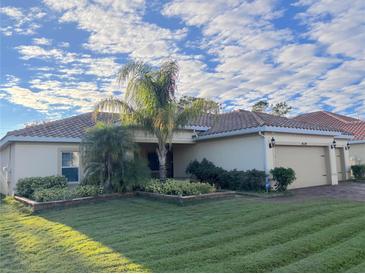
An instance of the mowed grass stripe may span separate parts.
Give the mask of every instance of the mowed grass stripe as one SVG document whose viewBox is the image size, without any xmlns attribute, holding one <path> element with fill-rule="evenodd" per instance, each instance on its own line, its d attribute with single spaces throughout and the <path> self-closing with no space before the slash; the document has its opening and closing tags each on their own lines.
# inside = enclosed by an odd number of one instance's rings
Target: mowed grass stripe
<svg viewBox="0 0 365 274">
<path fill-rule="evenodd" d="M 352 218 L 358 215 L 361 210 L 357 207 L 347 212 L 338 210 L 329 213 L 325 215 L 316 215 L 306 220 L 302 219 L 293 223 L 289 223 L 285 226 L 275 229 L 271 229 L 268 225 L 267 231 L 247 236 L 244 235 L 238 236 L 232 241 L 218 241 L 219 249 L 214 245 L 208 247 L 190 251 L 176 256 L 170 256 L 163 258 L 154 260 L 151 264 L 154 270 L 158 272 L 161 265 L 173 265 L 177 268 L 178 272 L 185 272 L 187 267 L 196 262 L 196 267 L 200 264 L 207 264 L 214 263 L 221 258 L 229 258 L 230 256 L 243 255 L 263 249 L 268 247 L 286 242 L 306 234 L 318 231 L 325 227 L 334 223 L 338 223 L 347 218 Z M 132 256 L 129 252 L 127 256 Z"/>
<path fill-rule="evenodd" d="M 226 263 L 230 266 L 223 269 L 221 265 L 213 264 L 209 264 L 208 268 L 203 268 L 201 272 L 209 272 L 213 270 L 219 272 L 223 271 L 234 272 L 272 272 L 276 268 L 285 265 L 319 251 L 344 240 L 361 231 L 365 224 L 365 217 L 356 217 L 341 224 L 335 224 L 313 233 L 299 237 L 288 242 L 270 247 L 263 250 L 257 251 L 245 256 L 237 256 L 227 258 Z"/>
<path fill-rule="evenodd" d="M 12 240 L 16 245 L 19 256 L 27 266 L 27 271 L 36 272 L 46 272 L 52 265 L 52 271 L 58 271 L 57 266 L 61 268 L 59 271 L 75 272 L 111 272 L 109 271 L 124 272 L 128 271 L 135 272 L 139 272 L 147 270 L 147 269 L 131 261 L 120 254 L 98 242 L 96 242 L 84 235 L 62 224 L 57 224 L 36 216 L 31 217 L 13 216 L 13 220 L 19 224 L 17 231 L 11 234 Z M 73 261 L 72 265 L 63 265 L 69 261 Z M 47 260 L 38 260 L 39 257 Z"/>
<path fill-rule="evenodd" d="M 348 273 L 365 273 L 365 260 L 359 264 L 355 265 L 356 266 L 351 266 L 350 268 L 345 271 Z"/>
<path fill-rule="evenodd" d="M 284 225 L 288 222 L 316 214 L 327 212 L 331 207 L 334 210 L 341 209 L 341 206 L 329 205 L 329 206 L 302 207 L 294 211 L 282 212 L 277 212 L 268 210 L 270 214 L 265 214 L 265 216 L 260 216 L 260 214 L 253 211 L 249 214 L 243 215 L 239 215 L 234 218 L 229 218 L 222 220 L 223 216 L 215 221 L 208 220 L 196 222 L 190 222 L 181 226 L 171 225 L 167 226 L 164 230 L 159 233 L 152 228 L 153 235 L 149 234 L 145 235 L 144 231 L 138 230 L 136 238 L 127 239 L 123 238 L 114 239 L 110 239 L 110 244 L 114 246 L 121 244 L 124 246 L 124 252 L 131 250 L 135 251 L 140 250 L 146 251 L 146 244 L 155 248 L 166 244 L 181 245 L 185 242 L 191 241 L 196 242 L 201 240 L 208 241 L 210 236 L 216 233 L 223 233 L 223 237 L 230 238 L 234 237 L 238 233 L 250 233 L 250 231 L 256 232 L 267 227 L 266 223 L 272 221 L 271 226 Z M 164 233 L 164 236 L 161 240 L 160 233 Z M 109 236 L 104 239 L 109 243 Z M 154 225 L 144 224 L 149 227 Z M 195 229 L 191 229 L 191 226 L 195 226 Z M 348 205 L 348 207 L 352 207 L 355 205 Z M 180 233 L 175 233 L 177 229 Z M 98 236 L 97 234 L 93 234 L 94 236 Z"/>
<path fill-rule="evenodd" d="M 291 272 L 295 271 L 306 272 L 344 272 L 352 268 L 353 265 L 365 264 L 365 233 L 364 231 L 347 240 L 345 236 L 343 239 L 344 242 L 332 247 L 325 247 L 325 249 L 320 252 L 311 255 L 307 257 L 296 262 L 276 270 L 274 271 L 281 272 Z M 362 265 L 362 272 L 365 272 L 365 265 Z M 331 259 L 336 257 L 336 260 Z"/>
<path fill-rule="evenodd" d="M 269 209 L 261 210 L 257 208 L 258 212 L 252 209 L 249 209 L 249 214 L 235 213 L 229 215 L 233 216 L 231 217 L 223 213 L 220 215 L 215 211 L 208 215 L 214 216 L 214 218 L 206 218 L 200 214 L 194 218 L 195 220 L 184 218 L 186 210 L 183 212 L 176 212 L 174 217 L 177 221 L 159 224 L 158 220 L 162 219 L 166 220 L 165 216 L 152 212 L 147 208 L 145 208 L 145 212 L 138 215 L 139 216 L 147 215 L 145 220 L 143 222 L 144 227 L 149 229 L 142 230 L 138 227 L 134 226 L 130 227 L 130 222 L 133 222 L 135 218 L 132 218 L 132 220 L 121 218 L 117 215 L 115 217 L 114 225 L 119 227 L 119 229 L 124 232 L 117 239 L 118 242 L 128 241 L 134 241 L 142 243 L 145 241 L 144 237 L 148 237 L 152 241 L 151 235 L 156 234 L 164 233 L 165 239 L 168 240 L 170 239 L 169 235 L 175 236 L 175 230 L 177 229 L 185 231 L 191 234 L 190 238 L 195 236 L 199 237 L 199 233 L 190 230 L 189 227 L 192 223 L 199 228 L 204 224 L 215 229 L 219 230 L 228 229 L 244 222 L 251 223 L 260 219 L 260 218 L 264 219 L 275 215 L 284 214 L 289 214 L 296 210 L 302 210 L 303 207 L 295 207 L 292 209 L 287 209 L 271 210 Z M 96 222 L 97 218 L 94 216 L 87 227 L 82 226 L 80 227 L 77 222 L 73 222 L 72 226 L 86 233 L 92 231 L 94 237 L 105 237 L 107 239 L 115 228 L 114 226 L 106 226 L 104 222 Z M 312 205 L 308 205 L 308 208 L 318 208 L 323 207 L 316 204 Z M 156 244 L 160 244 L 162 240 L 158 238 Z M 172 242 L 176 242 L 176 237 L 173 237 Z M 182 235 L 185 239 L 189 237 L 188 235 Z M 141 248 L 145 245 L 135 244 Z M 178 213 L 179 218 L 175 218 Z M 231 209 L 227 208 L 225 212 Z M 214 226 L 210 225 L 214 222 Z M 111 240 L 115 243 L 114 239 Z"/>
<path fill-rule="evenodd" d="M 182 207 L 154 201 L 148 201 L 151 203 L 159 205 L 158 210 L 156 211 L 144 201 L 143 203 L 136 203 L 135 198 L 130 200 L 133 206 L 132 210 L 128 210 L 129 215 L 124 215 L 122 210 L 125 205 L 125 201 L 110 201 L 114 203 L 108 206 L 100 215 L 99 212 L 94 212 L 91 210 L 84 214 L 81 221 L 76 217 L 73 218 L 74 214 L 73 209 L 66 209 L 63 211 L 59 211 L 59 214 L 48 215 L 50 214 L 40 215 L 51 219 L 54 217 L 67 223 L 69 219 L 72 220 L 73 226 L 78 227 L 78 229 L 88 228 L 90 225 L 90 219 L 94 220 L 93 224 L 95 228 L 104 225 L 104 221 L 108 219 L 112 216 L 116 218 L 115 222 L 119 224 L 123 225 L 123 229 L 128 229 L 132 230 L 139 229 L 141 220 L 143 220 L 144 224 L 151 224 L 158 227 L 164 227 L 171 224 L 172 220 L 177 225 L 182 225 L 194 221 L 205 221 L 206 218 L 214 221 L 219 218 L 233 216 L 239 216 L 247 212 L 252 212 L 253 206 L 246 201 L 240 205 L 247 207 L 247 209 L 243 210 L 239 206 L 242 199 L 236 199 L 233 201 L 238 203 L 238 206 L 231 201 L 232 207 L 225 205 L 223 208 L 215 205 L 205 209 L 215 213 L 211 215 L 202 214 L 201 211 L 193 210 L 191 212 L 191 207 Z M 172 212 L 164 210 L 166 206 L 175 208 Z M 256 206 L 258 212 L 260 212 L 264 205 Z M 295 210 L 296 207 L 294 207 L 288 211 Z M 271 214 L 276 213 L 273 211 L 267 213 Z M 179 218 L 175 217 L 179 214 Z M 163 220 L 159 219 L 163 216 Z M 130 209 L 130 205 L 127 207 Z"/>
<path fill-rule="evenodd" d="M 144 259 L 158 259 L 165 254 L 170 256 L 179 254 L 183 252 L 191 252 L 195 250 L 200 250 L 216 246 L 218 244 L 222 243 L 226 244 L 242 237 L 250 237 L 267 231 L 270 225 L 270 230 L 281 228 L 296 222 L 302 222 L 304 218 L 309 218 L 313 216 L 331 212 L 341 210 L 347 210 L 346 207 L 332 205 L 331 207 L 303 208 L 300 212 L 296 211 L 286 215 L 278 216 L 273 215 L 264 219 L 259 219 L 246 225 L 237 226 L 233 226 L 229 229 L 216 229 L 213 225 L 213 230 L 199 229 L 193 230 L 200 233 L 198 237 L 190 238 L 186 237 L 187 233 L 183 231 L 174 237 L 169 238 L 169 241 L 165 244 L 161 244 L 167 241 L 158 241 L 160 237 L 156 237 L 154 242 L 151 243 L 151 239 L 145 240 L 145 246 L 141 248 L 140 242 L 132 242 L 133 245 L 123 245 L 123 251 L 130 256 L 140 256 Z M 349 205 L 347 209 L 351 209 L 354 205 Z M 116 243 L 113 247 L 117 248 Z M 127 252 L 131 249 L 131 253 Z M 155 252 L 157 249 L 159 252 Z M 182 238 L 185 240 L 180 240 Z"/>
</svg>

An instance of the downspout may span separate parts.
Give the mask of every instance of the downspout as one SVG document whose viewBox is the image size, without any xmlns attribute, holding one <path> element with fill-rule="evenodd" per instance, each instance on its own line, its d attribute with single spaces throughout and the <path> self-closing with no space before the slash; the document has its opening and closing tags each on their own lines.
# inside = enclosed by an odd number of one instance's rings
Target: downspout
<svg viewBox="0 0 365 274">
<path fill-rule="evenodd" d="M 266 192 L 269 192 L 271 187 L 272 187 L 270 181 L 269 176 L 270 178 L 270 172 L 268 166 L 268 154 L 266 141 L 265 136 L 262 132 L 263 131 L 259 131 L 258 134 L 259 136 L 263 137 L 264 149 L 264 166 L 265 172 L 267 176 L 266 175 L 265 186 Z"/>
<path fill-rule="evenodd" d="M 263 131 L 259 131 L 258 134 L 259 136 L 263 137 L 264 147 L 264 168 L 266 173 L 268 173 L 267 159 L 268 155 L 267 156 L 266 142 L 265 135 L 261 132 Z"/>
</svg>

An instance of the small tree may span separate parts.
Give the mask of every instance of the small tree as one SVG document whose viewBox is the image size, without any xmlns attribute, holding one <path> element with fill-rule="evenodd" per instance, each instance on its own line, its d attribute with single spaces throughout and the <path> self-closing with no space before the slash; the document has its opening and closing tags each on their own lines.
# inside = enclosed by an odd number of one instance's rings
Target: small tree
<svg viewBox="0 0 365 274">
<path fill-rule="evenodd" d="M 269 107 L 269 103 L 266 101 L 261 100 L 257 102 L 252 106 L 252 111 L 259 112 L 266 112 L 267 108 Z"/>
<path fill-rule="evenodd" d="M 281 191 L 286 191 L 287 187 L 296 179 L 295 175 L 295 171 L 291 168 L 277 167 L 270 171 L 274 180 L 276 181 L 275 186 L 275 190 L 278 191 L 283 192 Z"/>
<path fill-rule="evenodd" d="M 252 106 L 252 111 L 259 112 L 270 113 L 277 116 L 284 116 L 288 114 L 292 109 L 293 108 L 286 103 L 288 102 L 280 102 L 275 104 L 271 104 L 271 106 L 268 101 L 262 100 L 261 100 L 257 102 Z"/>
<path fill-rule="evenodd" d="M 271 105 L 272 110 L 272 114 L 278 116 L 284 116 L 289 113 L 292 109 L 293 108 L 286 103 L 287 102 L 280 102 L 274 105 Z"/>
<path fill-rule="evenodd" d="M 130 190 L 137 183 L 147 177 L 148 171 L 147 167 L 138 157 L 135 144 L 132 140 L 132 136 L 126 127 L 98 123 L 95 127 L 88 130 L 81 144 L 81 156 L 85 174 L 83 183 L 88 184 L 99 184 L 103 185 L 106 192 Z"/>
<path fill-rule="evenodd" d="M 222 105 L 219 103 L 215 101 L 209 99 L 196 97 L 184 95 L 179 99 L 178 104 L 179 108 L 182 109 L 190 108 L 195 104 L 199 103 L 199 104 L 202 108 L 202 113 L 207 113 L 216 114 L 221 112 L 222 110 Z"/>
</svg>

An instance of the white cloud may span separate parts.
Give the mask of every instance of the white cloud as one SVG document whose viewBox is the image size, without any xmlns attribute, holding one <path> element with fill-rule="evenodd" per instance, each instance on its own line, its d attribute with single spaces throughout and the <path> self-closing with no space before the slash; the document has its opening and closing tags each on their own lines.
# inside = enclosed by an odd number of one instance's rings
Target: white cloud
<svg viewBox="0 0 365 274">
<path fill-rule="evenodd" d="M 38 45 L 48 46 L 51 45 L 52 41 L 53 40 L 49 39 L 43 37 L 41 38 L 33 38 L 33 44 Z"/>
<path fill-rule="evenodd" d="M 364 1 L 301 0 L 295 4 L 304 10 L 296 18 L 306 29 L 300 33 L 290 25 L 285 28 L 277 28 L 275 20 L 287 15 L 278 5 L 279 1 L 271 0 L 242 1 L 238 0 L 219 0 L 208 2 L 193 0 L 175 0 L 164 5 L 161 11 L 162 16 L 178 18 L 182 24 L 172 29 L 145 21 L 148 5 L 142 0 L 128 1 L 106 0 L 74 0 L 68 1 L 44 0 L 45 4 L 58 16 L 58 23 L 73 23 L 81 30 L 89 34 L 83 45 L 81 51 L 71 52 L 69 48 L 71 40 L 65 42 L 43 38 L 35 38 L 32 45 L 21 45 L 16 48 L 24 61 L 39 59 L 47 62 L 47 66 L 36 68 L 27 88 L 46 98 L 46 113 L 53 108 L 71 109 L 77 105 L 84 111 L 92 102 L 119 89 L 115 80 L 115 74 L 120 67 L 119 60 L 138 59 L 157 65 L 168 57 L 178 59 L 180 67 L 179 93 L 212 98 L 224 103 L 229 110 L 235 107 L 249 108 L 252 103 L 262 98 L 269 98 L 273 103 L 285 100 L 295 107 L 294 113 L 313 110 L 325 106 L 341 112 L 365 115 L 364 83 L 365 37 L 364 20 L 365 8 Z M 2 12 L 16 22 L 21 22 L 29 14 L 25 10 L 7 9 Z M 12 88 L 17 94 L 26 93 L 24 83 L 9 80 L 6 89 Z M 38 24 L 37 18 L 44 17 L 39 9 L 38 15 L 17 27 L 24 29 L 25 25 Z M 2 33 L 10 35 L 16 32 L 16 27 L 4 28 Z M 29 105 L 34 104 L 38 108 L 39 99 L 23 102 Z M 12 97 L 8 89 L 6 98 L 20 102 L 18 97 Z M 202 36 L 190 35 L 192 30 Z M 35 69 L 30 65 L 29 70 Z"/>
<path fill-rule="evenodd" d="M 351 57 L 358 58 L 365 58 L 365 25 L 364 21 L 365 7 L 365 1 L 361 0 L 345 1 L 327 1 L 323 0 L 309 3 L 299 3 L 299 5 L 307 6 L 307 11 L 299 16 L 310 29 L 308 33 L 309 37 L 328 47 L 328 53 L 333 54 L 340 54 Z M 330 19 L 323 20 L 326 15 Z"/>
<path fill-rule="evenodd" d="M 2 18 L 1 23 L 5 25 L 0 28 L 0 32 L 1 32 L 6 36 L 10 36 L 14 34 L 31 35 L 35 33 L 38 28 L 41 26 L 36 22 L 43 18 L 46 14 L 40 9 L 36 7 L 30 8 L 26 13 L 21 9 L 9 6 L 0 8 L 0 13 L 6 15 L 8 20 L 5 20 L 5 18 Z"/>
</svg>

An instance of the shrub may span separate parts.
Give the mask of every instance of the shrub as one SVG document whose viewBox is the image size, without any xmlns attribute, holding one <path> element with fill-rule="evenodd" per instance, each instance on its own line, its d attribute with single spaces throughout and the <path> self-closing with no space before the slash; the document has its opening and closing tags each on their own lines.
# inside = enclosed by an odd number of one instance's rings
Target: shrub
<svg viewBox="0 0 365 274">
<path fill-rule="evenodd" d="M 44 189 L 55 188 L 60 188 L 67 187 L 67 179 L 63 176 L 47 176 L 45 177 L 31 177 L 20 179 L 18 180 L 16 190 L 17 195 L 22 196 L 28 198 L 32 198 L 33 193 L 37 190 Z"/>
<path fill-rule="evenodd" d="M 351 168 L 353 175 L 356 178 L 354 179 L 358 179 L 365 178 L 365 165 L 352 165 Z"/>
<path fill-rule="evenodd" d="M 97 196 L 103 193 L 103 189 L 98 186 L 86 185 L 80 185 L 74 188 L 64 187 L 63 188 L 57 187 L 45 189 L 39 189 L 34 192 L 34 200 L 38 202 L 42 202 L 62 200 L 68 200 L 76 198 L 95 196 Z"/>
<path fill-rule="evenodd" d="M 119 191 L 127 191 L 132 189 L 142 181 L 148 180 L 149 176 L 149 170 L 145 161 L 142 162 L 137 151 L 138 146 L 134 143 L 132 135 L 127 127 L 97 123 L 96 126 L 88 130 L 81 144 L 81 150 L 84 169 L 84 179 L 81 184 L 90 185 L 103 185 L 106 192 Z"/>
<path fill-rule="evenodd" d="M 250 170 L 248 170 L 244 172 L 244 178 L 240 185 L 240 189 L 243 190 L 253 190 L 258 191 L 263 190 L 265 189 L 265 185 L 266 173 L 263 171 L 261 171 L 254 169 Z"/>
<path fill-rule="evenodd" d="M 146 192 L 150 192 L 171 195 L 180 195 L 184 196 L 195 195 L 210 193 L 216 191 L 215 187 L 214 187 L 207 183 L 195 183 L 188 181 L 182 181 L 171 179 L 167 179 L 165 183 L 161 183 L 159 180 L 152 180 L 143 187 Z"/>
<path fill-rule="evenodd" d="M 75 197 L 74 190 L 72 190 L 66 187 L 67 188 L 59 188 L 55 188 L 43 189 L 39 189 L 35 191 L 33 197 L 35 201 L 40 202 L 54 201 L 61 200 L 66 200 L 71 199 Z"/>
<path fill-rule="evenodd" d="M 212 162 L 204 158 L 200 163 L 196 160 L 191 162 L 186 168 L 186 172 L 193 175 L 199 180 L 202 182 L 209 182 L 209 183 L 214 185 L 218 188 L 227 188 L 227 187 L 223 182 L 221 179 L 225 171 L 223 168 L 215 166 Z"/>
<path fill-rule="evenodd" d="M 214 185 L 218 188 L 222 188 L 226 189 L 237 190 L 259 191 L 265 189 L 265 180 L 266 176 L 265 172 L 254 169 L 253 170 L 241 171 L 235 169 L 230 171 L 228 171 L 220 167 L 215 166 L 213 163 L 204 158 L 200 163 L 196 160 L 190 163 L 187 168 L 186 172 L 192 175 L 197 179 L 202 182 L 208 182 Z"/>
<path fill-rule="evenodd" d="M 273 169 L 269 172 L 272 174 L 274 180 L 276 181 L 275 186 L 275 190 L 278 191 L 284 191 L 286 190 L 288 185 L 289 185 L 296 179 L 295 175 L 295 171 L 291 168 L 277 167 Z"/>
<path fill-rule="evenodd" d="M 77 197 L 82 197 L 97 196 L 104 193 L 103 189 L 104 188 L 100 186 L 86 185 L 78 185 L 74 190 L 76 198 Z"/>
</svg>

